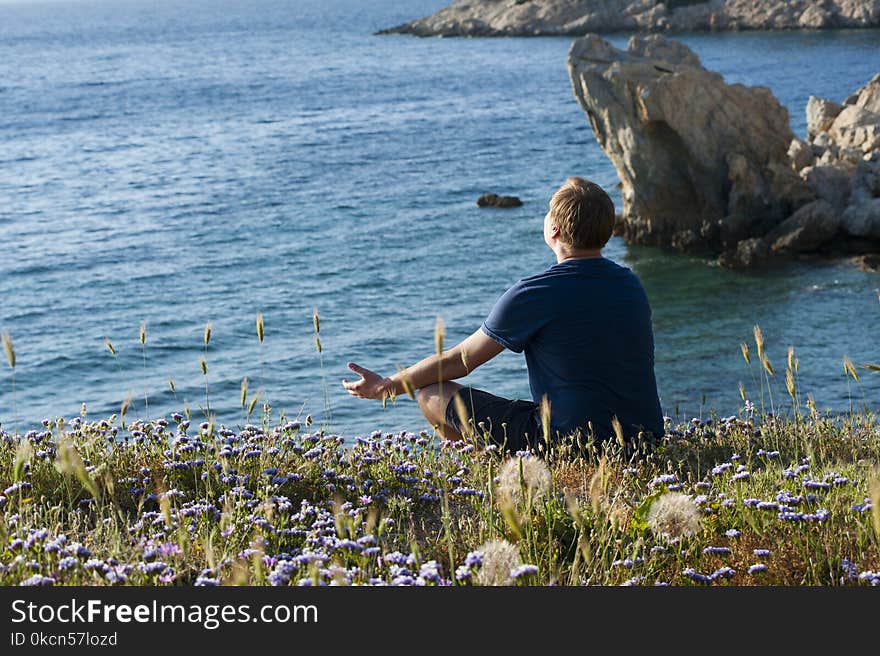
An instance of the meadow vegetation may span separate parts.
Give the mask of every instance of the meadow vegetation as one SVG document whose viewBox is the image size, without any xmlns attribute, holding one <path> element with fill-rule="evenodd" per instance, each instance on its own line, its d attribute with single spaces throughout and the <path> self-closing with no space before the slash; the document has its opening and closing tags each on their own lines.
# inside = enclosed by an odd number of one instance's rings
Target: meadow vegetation
<svg viewBox="0 0 880 656">
<path fill-rule="evenodd" d="M 21 433 L 5 424 L 0 429 L 0 585 L 757 585 L 880 585 L 880 425 L 864 398 L 846 415 L 824 415 L 798 389 L 798 361 L 790 349 L 784 375 L 776 372 L 763 349 L 763 335 L 756 327 L 754 348 L 741 345 L 746 366 L 753 374 L 738 415 L 667 422 L 667 433 L 653 450 L 627 449 L 614 441 L 601 449 L 571 440 L 540 443 L 532 452 L 505 454 L 476 435 L 458 443 L 444 441 L 432 430 L 344 437 L 327 431 L 307 418 L 274 417 L 268 402 L 257 408 L 243 383 L 240 401 L 245 421 L 234 427 L 176 412 L 167 418 L 126 420 L 126 404 L 111 418 L 43 419 L 41 429 Z M 867 372 L 846 358 L 841 371 L 855 383 Z M 210 324 L 204 338 L 205 411 L 211 406 L 206 378 Z M 12 339 L 2 340 L 14 383 L 15 357 Z M 261 345 L 264 331 L 261 315 L 256 324 Z M 319 321 L 315 314 L 316 344 L 320 352 Z"/>
</svg>

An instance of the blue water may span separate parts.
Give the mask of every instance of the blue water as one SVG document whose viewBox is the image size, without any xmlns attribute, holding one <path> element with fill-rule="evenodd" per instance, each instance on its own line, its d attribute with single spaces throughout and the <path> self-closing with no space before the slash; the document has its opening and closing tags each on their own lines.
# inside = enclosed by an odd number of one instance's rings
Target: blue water
<svg viewBox="0 0 880 656">
<path fill-rule="evenodd" d="M 129 419 L 189 408 L 199 418 L 207 402 L 200 367 L 205 322 L 214 326 L 207 352 L 208 402 L 221 421 L 242 422 L 239 389 L 243 376 L 269 400 L 274 417 L 310 414 L 347 437 L 372 431 L 425 428 L 415 403 L 405 398 L 387 406 L 349 397 L 340 385 L 348 359 L 388 374 L 433 351 L 435 317 L 444 319 L 448 345 L 475 331 L 498 295 L 516 280 L 554 262 L 540 235 L 550 194 L 568 175 L 586 175 L 612 190 L 617 181 L 570 89 L 565 64 L 570 39 L 423 39 L 373 36 L 374 31 L 439 9 L 446 0 L 97 1 L 0 1 L 0 331 L 12 334 L 18 361 L 15 374 L 0 360 L 0 422 L 30 428 L 43 418 L 78 415 L 84 401 L 90 417 L 108 416 L 130 395 Z M 658 383 L 665 412 L 679 417 L 738 409 L 740 380 L 753 400 L 759 395 L 738 349 L 760 323 L 770 357 L 781 372 L 789 344 L 798 350 L 802 390 L 833 411 L 880 400 L 880 375 L 863 370 L 860 383 L 846 383 L 842 356 L 861 362 L 880 361 L 877 333 L 879 278 L 841 262 L 784 265 L 768 273 L 731 273 L 694 258 L 612 241 L 605 253 L 640 274 L 654 307 Z M 682 36 L 710 68 L 731 81 L 768 86 L 790 110 L 795 133 L 804 133 L 803 109 L 810 93 L 841 100 L 880 70 L 880 31 Z M 523 357 L 505 352 L 467 379 L 502 395 L 529 396 Z M 520 195 L 524 207 L 507 211 L 478 210 L 474 200 L 486 191 Z M 312 310 L 320 312 L 323 355 L 315 351 Z M 258 344 L 255 313 L 265 316 L 265 343 Z M 119 353 L 115 359 L 103 345 L 107 337 Z M 146 347 L 137 337 L 146 322 Z"/>
</svg>

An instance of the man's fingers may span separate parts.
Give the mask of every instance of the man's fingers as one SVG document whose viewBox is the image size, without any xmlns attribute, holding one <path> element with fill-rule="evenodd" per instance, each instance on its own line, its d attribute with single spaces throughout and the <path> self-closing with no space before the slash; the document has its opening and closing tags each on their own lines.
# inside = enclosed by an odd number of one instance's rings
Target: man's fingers
<svg viewBox="0 0 880 656">
<path fill-rule="evenodd" d="M 371 375 L 376 375 L 372 371 L 361 366 L 353 362 L 349 362 L 348 367 L 349 369 L 363 377 Z"/>
</svg>

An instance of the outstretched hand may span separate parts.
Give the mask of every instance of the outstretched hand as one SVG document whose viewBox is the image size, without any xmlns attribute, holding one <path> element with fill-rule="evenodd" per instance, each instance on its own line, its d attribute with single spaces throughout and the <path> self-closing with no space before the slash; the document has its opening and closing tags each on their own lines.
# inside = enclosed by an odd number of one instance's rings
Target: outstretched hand
<svg viewBox="0 0 880 656">
<path fill-rule="evenodd" d="M 379 374 L 350 361 L 347 365 L 349 369 L 360 376 L 360 380 L 352 381 L 342 380 L 343 385 L 350 395 L 362 398 L 382 400 L 390 395 L 390 381 Z"/>
</svg>

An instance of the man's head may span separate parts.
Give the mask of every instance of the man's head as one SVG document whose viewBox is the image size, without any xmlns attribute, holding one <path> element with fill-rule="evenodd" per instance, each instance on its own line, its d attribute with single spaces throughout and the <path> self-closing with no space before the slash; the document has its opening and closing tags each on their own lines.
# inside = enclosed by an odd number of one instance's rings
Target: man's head
<svg viewBox="0 0 880 656">
<path fill-rule="evenodd" d="M 550 209 L 545 220 L 545 239 L 549 245 L 554 226 L 558 227 L 557 238 L 575 250 L 599 250 L 603 248 L 612 235 L 615 218 L 615 214 L 613 202 L 604 190 L 594 183 L 579 177 L 570 177 L 554 194 L 550 202 Z"/>
</svg>

